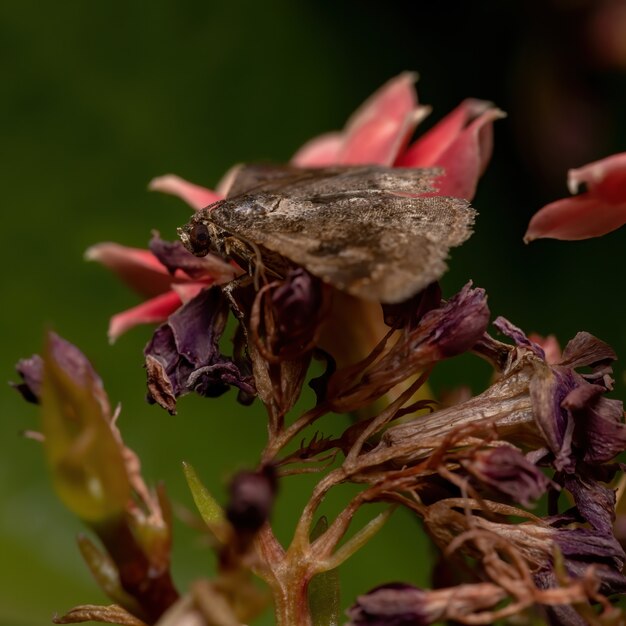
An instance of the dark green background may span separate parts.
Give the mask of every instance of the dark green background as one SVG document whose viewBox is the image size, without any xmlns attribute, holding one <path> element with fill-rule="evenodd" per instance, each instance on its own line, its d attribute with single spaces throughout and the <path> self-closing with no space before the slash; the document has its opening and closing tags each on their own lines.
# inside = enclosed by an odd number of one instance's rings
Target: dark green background
<svg viewBox="0 0 626 626">
<path fill-rule="evenodd" d="M 565 195 L 565 169 L 626 149 L 625 74 L 593 63 L 577 39 L 584 16 L 537 2 L 403 2 L 267 0 L 263 2 L 129 1 L 52 3 L 24 0 L 0 5 L 2 204 L 2 379 L 13 379 L 13 362 L 40 349 L 44 328 L 54 328 L 88 353 L 104 379 L 112 400 L 123 402 L 121 428 L 129 444 L 141 454 L 148 480 L 164 479 L 174 502 L 192 508 L 180 468 L 181 459 L 190 461 L 213 491 L 222 498 L 224 482 L 235 469 L 254 464 L 265 433 L 260 407 L 242 410 L 230 394 L 217 400 L 185 399 L 176 418 L 145 404 L 141 349 L 150 335 L 149 328 L 136 329 L 110 348 L 105 337 L 108 316 L 139 301 L 102 268 L 82 262 L 83 251 L 94 242 L 109 240 L 144 247 L 154 227 L 170 238 L 191 212 L 181 201 L 145 191 L 151 177 L 171 171 L 211 187 L 234 162 L 261 160 L 286 161 L 308 137 L 339 127 L 362 100 L 389 78 L 407 69 L 420 71 L 420 100 L 433 105 L 435 121 L 468 96 L 490 99 L 509 112 L 509 119 L 497 123 L 495 157 L 474 204 L 481 213 L 474 238 L 454 255 L 444 287 L 448 295 L 470 278 L 488 290 L 493 313 L 505 315 L 528 331 L 555 332 L 562 342 L 583 328 L 603 337 L 626 355 L 623 255 L 626 230 L 579 244 L 543 241 L 524 247 L 522 236 L 531 213 L 548 201 Z M 36 426 L 37 413 L 7 388 L 1 393 L 0 515 L 0 623 L 13 626 L 47 624 L 53 611 L 104 600 L 78 557 L 73 538 L 81 527 L 53 497 L 38 444 L 18 437 L 19 430 Z M 344 604 L 375 584 L 397 579 L 427 585 L 428 548 L 419 528 L 409 517 L 397 513 L 383 534 L 341 570 Z M 584 138 L 581 153 L 560 153 L 564 166 L 555 173 L 540 146 L 553 149 L 552 137 L 542 135 L 545 119 L 562 122 L 558 97 L 537 106 L 549 85 L 558 91 L 561 78 L 588 106 L 589 115 L 565 129 Z M 177 523 L 174 574 L 182 589 L 193 577 L 210 574 L 214 562 L 209 550 Z M 294 478 L 284 489 L 276 525 L 285 539 L 312 483 L 308 478 Z M 452 386 L 467 379 L 478 385 L 474 359 L 463 359 L 437 374 L 436 387 Z M 618 365 L 618 392 L 622 392 L 622 365 Z"/>
</svg>

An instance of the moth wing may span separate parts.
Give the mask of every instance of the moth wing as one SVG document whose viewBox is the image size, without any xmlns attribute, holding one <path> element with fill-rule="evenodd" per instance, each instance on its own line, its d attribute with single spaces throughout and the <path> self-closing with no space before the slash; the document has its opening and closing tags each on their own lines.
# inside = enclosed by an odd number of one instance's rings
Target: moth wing
<svg viewBox="0 0 626 626">
<path fill-rule="evenodd" d="M 371 165 L 361 166 L 340 166 L 323 168 L 305 169 L 282 165 L 252 164 L 240 166 L 236 172 L 228 193 L 228 198 L 257 193 L 278 193 L 282 195 L 297 198 L 313 198 L 317 196 L 330 196 L 334 194 L 346 194 L 366 191 L 387 192 L 415 195 L 436 191 L 436 176 L 442 172 L 437 169 L 397 168 Z"/>
<path fill-rule="evenodd" d="M 402 302 L 442 276 L 447 268 L 445 261 L 450 248 L 459 245 L 471 235 L 475 212 L 466 201 L 442 196 L 416 197 L 392 194 L 379 188 L 362 188 L 352 191 L 348 188 L 361 178 L 351 167 L 333 193 L 303 193 L 301 184 L 294 184 L 295 193 L 287 195 L 261 192 L 226 200 L 208 213 L 208 218 L 229 233 L 260 245 L 289 259 L 336 288 L 365 299 L 389 303 Z M 414 181 L 432 180 L 432 171 L 422 175 L 406 177 Z M 378 178 L 381 185 L 389 184 L 388 169 Z M 364 168 L 370 176 L 376 168 Z"/>
</svg>

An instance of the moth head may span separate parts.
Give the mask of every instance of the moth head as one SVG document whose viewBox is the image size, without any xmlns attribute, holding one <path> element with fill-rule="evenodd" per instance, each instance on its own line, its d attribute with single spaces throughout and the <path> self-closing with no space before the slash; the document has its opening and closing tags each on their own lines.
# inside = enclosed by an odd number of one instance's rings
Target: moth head
<svg viewBox="0 0 626 626">
<path fill-rule="evenodd" d="M 200 257 L 205 256 L 211 252 L 220 256 L 224 256 L 223 243 L 223 231 L 216 226 L 210 221 L 206 219 L 200 213 L 193 216 L 189 223 L 177 230 L 179 236 L 184 246 L 193 254 Z"/>
</svg>

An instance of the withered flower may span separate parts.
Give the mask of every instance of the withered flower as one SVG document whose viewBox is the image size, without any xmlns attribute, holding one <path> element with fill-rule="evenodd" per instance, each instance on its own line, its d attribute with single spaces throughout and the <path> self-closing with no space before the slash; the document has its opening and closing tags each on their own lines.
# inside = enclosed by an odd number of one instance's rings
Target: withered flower
<svg viewBox="0 0 626 626">
<path fill-rule="evenodd" d="M 350 619 L 348 626 L 424 626 L 445 620 L 463 620 L 494 606 L 507 596 L 502 588 L 490 583 L 468 584 L 444 589 L 426 590 L 402 583 L 393 583 L 378 587 L 357 598 L 356 604 L 349 609 L 347 613 Z"/>
<path fill-rule="evenodd" d="M 494 447 L 477 451 L 466 461 L 462 461 L 462 467 L 481 483 L 514 500 L 525 506 L 529 506 L 545 493 L 550 483 L 549 479 L 536 465 L 531 462 L 517 449 L 508 445 L 499 445 Z"/>
<path fill-rule="evenodd" d="M 168 321 L 157 329 L 145 349 L 146 365 L 148 380 L 149 399 L 159 404 L 171 413 L 175 413 L 177 397 L 193 391 L 205 397 L 220 396 L 233 384 L 247 394 L 255 394 L 254 383 L 250 375 L 242 371 L 232 359 L 221 354 L 218 343 L 224 329 L 228 312 L 227 303 L 219 288 L 204 290 L 169 317 Z"/>
</svg>

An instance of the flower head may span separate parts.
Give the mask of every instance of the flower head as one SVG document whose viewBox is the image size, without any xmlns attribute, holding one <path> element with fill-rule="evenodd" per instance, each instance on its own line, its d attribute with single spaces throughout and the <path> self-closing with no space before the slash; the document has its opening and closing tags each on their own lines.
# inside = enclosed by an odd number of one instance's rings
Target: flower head
<svg viewBox="0 0 626 626">
<path fill-rule="evenodd" d="M 411 137 L 418 123 L 427 116 L 431 108 L 419 105 L 413 84 L 417 76 L 405 72 L 387 83 L 369 98 L 351 117 L 343 131 L 325 134 L 310 141 L 297 151 L 291 162 L 298 167 L 319 167 L 333 165 L 377 164 L 402 167 L 432 167 L 443 168 L 438 180 L 437 194 L 472 199 L 477 183 L 490 158 L 493 140 L 492 122 L 505 115 L 489 102 L 468 99 L 423 136 L 410 144 Z M 100 262 L 118 274 L 124 281 L 149 300 L 113 317 L 109 327 L 109 336 L 112 341 L 134 326 L 143 323 L 160 323 L 208 284 L 228 282 L 235 276 L 237 270 L 212 256 L 204 257 L 204 266 L 190 274 L 182 249 L 167 249 L 168 256 L 175 255 L 175 261 L 164 262 L 164 242 L 153 240 L 149 251 L 108 243 L 97 244 L 87 251 L 86 258 Z M 181 198 L 195 210 L 203 208 L 227 196 L 236 173 L 235 167 L 227 173 L 214 191 L 184 180 L 174 174 L 155 178 L 149 185 L 150 189 L 174 195 Z"/>
</svg>

